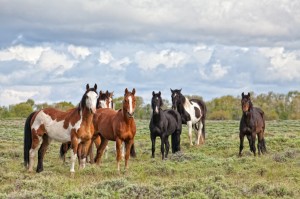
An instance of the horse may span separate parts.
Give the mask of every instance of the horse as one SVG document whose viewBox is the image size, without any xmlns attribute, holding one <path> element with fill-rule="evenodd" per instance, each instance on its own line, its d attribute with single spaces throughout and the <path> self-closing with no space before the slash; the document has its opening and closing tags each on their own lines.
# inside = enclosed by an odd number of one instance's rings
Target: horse
<svg viewBox="0 0 300 199">
<path fill-rule="evenodd" d="M 191 147 L 193 145 L 192 138 L 192 130 L 193 128 L 196 133 L 196 145 L 204 144 L 205 142 L 205 123 L 206 115 L 207 111 L 205 103 L 200 99 L 190 99 L 190 100 L 186 97 L 182 95 L 181 90 L 183 89 L 176 89 L 174 90 L 170 89 L 171 91 L 172 105 L 172 109 L 177 110 L 181 116 L 182 122 L 182 124 L 187 124 L 188 128 L 188 133 Z"/>
<path fill-rule="evenodd" d="M 87 83 L 86 90 L 77 108 L 72 109 L 65 112 L 52 108 L 47 108 L 31 113 L 25 122 L 24 131 L 24 164 L 28 169 L 29 173 L 33 171 L 34 160 L 36 152 L 38 151 L 38 162 L 36 172 L 43 172 L 43 162 L 44 156 L 51 141 L 54 140 L 64 143 L 71 142 L 72 151 L 71 152 L 71 164 L 70 171 L 73 176 L 75 172 L 75 164 L 77 156 L 78 145 L 82 143 L 83 150 L 81 168 L 85 168 L 85 162 L 86 152 L 90 144 L 93 133 L 92 130 L 93 129 L 92 124 L 93 116 L 96 111 L 97 95 L 97 83 L 91 89 Z"/>
<path fill-rule="evenodd" d="M 109 92 L 108 89 L 105 93 L 101 90 L 100 89 L 99 95 L 97 101 L 96 107 L 97 109 L 102 108 L 113 108 L 113 92 Z M 92 164 L 94 160 L 93 149 L 93 142 L 97 148 L 100 144 L 100 138 L 97 136 L 93 136 L 92 139 L 92 141 L 88 151 L 88 155 L 87 158 L 90 157 L 90 161 Z M 67 152 L 70 148 L 71 146 L 71 142 L 67 142 L 69 143 L 63 143 L 60 148 L 60 156 L 62 160 L 63 158 L 63 162 L 65 162 L 65 156 Z M 80 147 L 77 154 L 78 155 L 78 159 L 80 162 L 81 147 Z"/>
<path fill-rule="evenodd" d="M 162 110 L 163 102 L 161 96 L 161 92 L 155 93 L 153 90 L 151 104 L 153 112 L 149 126 L 152 145 L 152 158 L 156 157 L 155 156 L 155 140 L 158 135 L 161 139 L 161 148 L 162 160 L 167 158 L 169 150 L 169 143 L 168 138 L 171 134 L 172 153 L 176 153 L 176 152 L 180 151 L 180 137 L 182 129 L 182 123 L 180 114 L 176 111 L 171 109 Z"/>
<path fill-rule="evenodd" d="M 263 110 L 259 108 L 255 107 L 254 108 L 250 98 L 250 94 L 249 92 L 246 96 L 243 91 L 242 95 L 241 104 L 243 113 L 240 121 L 240 125 L 239 129 L 240 131 L 239 135 L 240 139 L 239 156 L 243 155 L 242 154 L 244 138 L 245 134 L 246 135 L 249 142 L 250 149 L 251 153 L 252 151 L 255 157 L 256 155 L 256 146 L 255 148 L 256 134 L 258 138 L 258 142 L 257 146 L 258 150 L 258 154 L 264 153 L 267 152 L 265 142 L 264 136 L 265 124 L 265 116 Z"/>
<path fill-rule="evenodd" d="M 132 156 L 136 155 L 131 153 L 134 151 L 134 139 L 136 132 L 136 126 L 134 118 L 134 113 L 136 105 L 135 91 L 134 87 L 131 93 L 127 88 L 125 90 L 124 99 L 122 103 L 122 109 L 117 111 L 110 109 L 99 109 L 97 110 L 93 119 L 93 122 L 95 130 L 95 134 L 101 135 L 100 136 L 101 143 L 97 150 L 97 154 L 95 158 L 95 161 L 99 166 L 103 152 L 107 145 L 109 140 L 116 142 L 116 149 L 117 153 L 116 155 L 117 165 L 117 169 L 120 173 L 121 148 L 122 142 L 126 143 L 125 144 L 125 170 L 129 169 L 128 168 L 128 161 L 130 153 Z"/>
</svg>

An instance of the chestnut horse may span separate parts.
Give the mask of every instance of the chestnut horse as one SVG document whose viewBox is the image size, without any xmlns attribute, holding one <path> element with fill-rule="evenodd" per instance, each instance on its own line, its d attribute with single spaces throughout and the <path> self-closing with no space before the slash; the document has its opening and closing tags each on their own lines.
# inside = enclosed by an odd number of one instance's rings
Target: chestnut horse
<svg viewBox="0 0 300 199">
<path fill-rule="evenodd" d="M 38 151 L 38 163 L 36 171 L 39 172 L 43 171 L 43 159 L 49 144 L 53 139 L 62 143 L 71 142 L 72 151 L 71 152 L 71 164 L 70 171 L 73 175 L 75 171 L 75 164 L 77 156 L 78 146 L 81 142 L 83 149 L 83 157 L 86 157 L 86 152 L 90 144 L 93 133 L 93 116 L 96 111 L 97 95 L 97 85 L 95 84 L 93 88 L 90 88 L 88 83 L 84 95 L 83 95 L 78 107 L 65 112 L 52 108 L 47 108 L 34 112 L 27 118 L 24 129 L 24 164 L 31 173 L 33 170 L 34 160 L 36 152 Z M 85 166 L 85 158 L 82 158 L 81 164 L 84 169 Z"/>
<path fill-rule="evenodd" d="M 124 142 L 126 151 L 125 156 L 125 170 L 128 169 L 128 161 L 130 153 L 133 147 L 134 139 L 136 132 L 136 126 L 134 118 L 134 113 L 136 104 L 135 93 L 135 88 L 130 93 L 126 87 L 125 91 L 122 109 L 117 111 L 110 109 L 98 109 L 95 114 L 93 120 L 95 131 L 95 135 L 100 135 L 100 139 L 101 143 L 97 150 L 97 154 L 95 158 L 95 162 L 100 165 L 101 158 L 109 140 L 116 142 L 116 149 L 117 153 L 116 157 L 117 163 L 117 169 L 120 173 L 121 148 L 122 142 Z"/>
<path fill-rule="evenodd" d="M 250 93 L 246 94 L 245 96 L 243 91 L 242 96 L 241 103 L 243 114 L 240 123 L 240 143 L 239 156 L 243 155 L 242 154 L 244 138 L 245 134 L 246 135 L 249 142 L 250 149 L 253 153 L 255 157 L 256 153 L 256 149 L 255 146 L 256 134 L 258 138 L 258 145 L 257 143 L 258 150 L 258 154 L 264 153 L 267 151 L 266 148 L 264 136 L 265 124 L 265 119 L 264 112 L 259 108 L 255 107 L 254 108 L 250 98 Z"/>
</svg>

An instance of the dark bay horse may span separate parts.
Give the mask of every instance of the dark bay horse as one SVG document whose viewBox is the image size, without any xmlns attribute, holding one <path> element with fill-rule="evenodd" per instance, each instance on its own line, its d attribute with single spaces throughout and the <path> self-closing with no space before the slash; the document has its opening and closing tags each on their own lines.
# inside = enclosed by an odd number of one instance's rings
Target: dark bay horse
<svg viewBox="0 0 300 199">
<path fill-rule="evenodd" d="M 100 90 L 96 105 L 97 109 L 104 108 L 113 108 L 113 92 L 109 92 L 108 89 L 105 93 L 101 90 Z M 90 157 L 90 162 L 92 163 L 94 162 L 93 147 L 93 142 L 97 148 L 100 144 L 100 137 L 96 135 L 97 136 L 93 136 L 91 144 L 89 148 L 88 154 L 87 158 Z M 60 156 L 63 160 L 64 163 L 65 161 L 65 157 L 67 152 L 70 148 L 71 146 L 71 142 L 67 142 L 69 143 L 63 143 L 60 148 Z M 78 149 L 78 153 L 77 153 L 79 161 L 80 161 L 82 151 L 81 147 L 83 146 L 79 145 Z M 94 132 L 94 129 L 91 130 Z"/>
<path fill-rule="evenodd" d="M 161 92 L 157 93 L 156 94 L 153 90 L 151 104 L 153 112 L 151 120 L 149 125 L 150 133 L 152 144 L 152 158 L 156 157 L 155 156 L 155 140 L 158 135 L 161 139 L 161 149 L 162 159 L 167 158 L 169 150 L 169 143 L 168 138 L 171 134 L 172 149 L 172 153 L 176 153 L 176 152 L 180 151 L 180 137 L 182 129 L 182 126 L 180 114 L 176 111 L 171 109 L 163 110 L 160 108 L 164 105 L 161 96 Z"/>
<path fill-rule="evenodd" d="M 205 122 L 207 109 L 205 104 L 202 100 L 198 99 L 189 99 L 182 95 L 181 90 L 182 89 L 178 89 L 172 90 L 171 88 L 172 107 L 173 109 L 178 111 L 181 116 L 182 120 L 182 124 L 187 124 L 188 128 L 188 132 L 191 146 L 193 145 L 192 138 L 192 129 L 194 129 L 196 133 L 196 145 L 199 145 L 200 143 L 204 144 L 205 140 Z"/>
<path fill-rule="evenodd" d="M 107 145 L 109 140 L 116 142 L 116 147 L 117 153 L 116 157 L 117 161 L 117 169 L 120 173 L 121 148 L 122 142 L 124 142 L 126 151 L 125 156 L 125 169 L 128 169 L 128 161 L 130 153 L 133 147 L 134 139 L 136 132 L 136 126 L 134 118 L 134 113 L 136 104 L 135 93 L 135 88 L 130 93 L 126 87 L 125 91 L 124 98 L 122 105 L 122 109 L 117 111 L 110 109 L 98 109 L 95 114 L 93 121 L 95 130 L 95 134 L 100 135 L 100 139 L 101 143 L 97 150 L 97 154 L 95 158 L 95 163 L 100 164 L 101 159 L 103 152 Z"/>
<path fill-rule="evenodd" d="M 253 153 L 255 157 L 256 153 L 256 148 L 255 146 L 256 134 L 258 138 L 258 145 L 257 143 L 258 150 L 258 154 L 264 153 L 267 151 L 266 148 L 264 136 L 265 124 L 265 119 L 264 112 L 259 108 L 255 107 L 254 108 L 250 98 L 250 93 L 246 94 L 245 96 L 243 91 L 242 96 L 241 103 L 243 114 L 240 123 L 240 135 L 239 133 L 240 141 L 239 156 L 243 155 L 242 154 L 244 138 L 245 134 L 246 135 L 249 142 L 250 149 Z"/>
<path fill-rule="evenodd" d="M 71 166 L 70 171 L 73 175 L 75 171 L 75 164 L 77 156 L 78 146 L 81 142 L 84 149 L 83 152 L 83 157 L 85 157 L 87 149 L 90 144 L 93 133 L 92 131 L 93 127 L 92 126 L 93 116 L 96 111 L 97 93 L 97 85 L 95 84 L 93 88 L 90 88 L 88 83 L 84 95 L 83 95 L 78 107 L 65 112 L 52 108 L 47 108 L 34 112 L 27 118 L 24 129 L 24 164 L 30 172 L 33 171 L 34 160 L 36 152 L 38 151 L 38 163 L 36 171 L 39 172 L 43 171 L 43 159 L 49 144 L 53 139 L 62 143 L 71 142 L 72 151 L 71 152 Z M 85 167 L 85 158 L 82 159 L 82 167 Z"/>
</svg>

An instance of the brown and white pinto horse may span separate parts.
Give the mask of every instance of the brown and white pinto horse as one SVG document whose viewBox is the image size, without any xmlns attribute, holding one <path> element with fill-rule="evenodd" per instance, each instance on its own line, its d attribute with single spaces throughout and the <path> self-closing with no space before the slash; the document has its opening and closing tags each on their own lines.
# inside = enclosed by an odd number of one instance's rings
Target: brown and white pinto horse
<svg viewBox="0 0 300 199">
<path fill-rule="evenodd" d="M 48 146 L 53 139 L 62 143 L 71 142 L 72 151 L 71 154 L 71 166 L 70 171 L 73 175 L 75 171 L 75 164 L 77 155 L 78 146 L 81 142 L 84 149 L 83 157 L 85 155 L 90 144 L 93 133 L 93 127 L 92 122 L 94 113 L 96 112 L 97 94 L 97 87 L 96 83 L 92 89 L 87 83 L 85 92 L 78 107 L 65 112 L 52 108 L 48 108 L 32 113 L 27 119 L 24 129 L 24 165 L 27 166 L 29 171 L 33 171 L 34 160 L 36 152 L 38 151 L 38 163 L 36 171 L 39 172 L 43 171 L 43 159 Z M 82 160 L 82 167 L 85 167 L 85 157 Z"/>
<path fill-rule="evenodd" d="M 102 92 L 102 90 L 100 90 L 96 105 L 97 109 L 104 108 L 113 108 L 113 92 L 105 91 L 107 92 Z M 96 135 L 92 139 L 91 145 L 90 145 L 87 158 L 90 157 L 90 162 L 93 163 L 94 163 L 93 146 L 92 142 L 93 144 L 94 142 L 97 148 L 100 144 L 100 137 Z M 60 156 L 62 160 L 63 158 L 63 162 L 65 162 L 65 157 L 67 152 L 70 148 L 71 146 L 71 142 L 67 142 L 69 143 L 63 143 L 60 148 Z M 79 145 L 78 152 L 77 154 L 79 159 L 79 164 L 80 162 L 82 152 L 81 145 Z M 93 130 L 92 130 L 93 132 L 95 131 Z"/>
<path fill-rule="evenodd" d="M 96 164 L 100 164 L 101 158 L 109 140 L 116 142 L 117 158 L 116 156 L 117 162 L 117 169 L 120 173 L 121 148 L 122 142 L 124 142 L 126 151 L 125 156 L 125 169 L 128 169 L 128 161 L 132 146 L 134 142 L 134 138 L 136 133 L 136 126 L 134 118 L 134 113 L 136 104 L 135 93 L 135 88 L 130 93 L 126 87 L 125 91 L 122 109 L 117 111 L 110 109 L 98 109 L 94 116 L 94 122 L 95 134 L 101 135 L 100 136 L 101 143 L 97 150 L 97 154 L 95 160 Z"/>
</svg>

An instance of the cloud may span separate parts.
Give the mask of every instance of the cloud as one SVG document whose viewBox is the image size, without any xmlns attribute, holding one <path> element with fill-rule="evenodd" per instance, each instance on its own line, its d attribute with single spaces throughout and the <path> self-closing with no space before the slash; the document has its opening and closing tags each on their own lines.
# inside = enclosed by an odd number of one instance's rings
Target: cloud
<svg viewBox="0 0 300 199">
<path fill-rule="evenodd" d="M 140 51 L 135 54 L 135 60 L 138 65 L 138 67 L 144 70 L 152 70 L 156 68 L 160 65 L 162 65 L 166 68 L 168 69 L 172 68 L 176 68 L 180 67 L 184 65 L 188 59 L 188 55 L 182 52 L 173 51 L 168 49 L 166 50 L 162 50 L 159 52 L 153 52 L 147 53 L 149 52 Z"/>
<path fill-rule="evenodd" d="M 228 72 L 229 66 L 222 66 L 220 62 L 218 60 L 217 62 L 213 64 L 207 69 L 200 68 L 199 73 L 200 71 L 200 77 L 204 79 L 205 80 L 213 81 L 218 80 L 224 77 Z"/>
<path fill-rule="evenodd" d="M 125 70 L 125 67 L 129 65 L 131 62 L 129 58 L 127 57 L 125 57 L 119 60 L 114 61 L 111 63 L 111 67 L 114 69 L 119 70 Z"/>
<path fill-rule="evenodd" d="M 59 53 L 51 49 L 48 49 L 42 53 L 39 60 L 37 64 L 38 68 L 48 72 L 52 71 L 53 73 L 57 75 L 61 75 L 67 70 L 71 69 L 77 62 L 76 60 L 73 60 L 69 58 L 63 53 Z"/>
<path fill-rule="evenodd" d="M 78 58 L 84 59 L 91 54 L 90 50 L 86 47 L 79 46 L 69 45 L 68 47 L 68 51 L 72 54 L 75 59 L 80 59 Z"/>
<path fill-rule="evenodd" d="M 98 60 L 100 62 L 98 63 L 105 64 L 109 64 L 110 62 L 114 60 L 114 58 L 111 53 L 112 52 L 106 51 L 102 51 L 101 49 L 100 54 L 100 56 Z"/>
<path fill-rule="evenodd" d="M 269 60 L 270 64 L 266 69 L 266 73 L 269 74 L 265 77 L 270 80 L 275 81 L 273 80 L 288 81 L 298 81 L 299 83 L 300 71 L 300 51 L 287 51 L 282 47 L 278 47 L 276 48 L 261 48 L 260 47 L 259 52 Z"/>
<path fill-rule="evenodd" d="M 31 64 L 36 64 L 36 63 L 40 58 L 41 54 L 45 51 L 49 49 L 50 48 L 46 48 L 39 46 L 30 47 L 21 45 L 16 45 L 18 46 L 12 46 L 6 49 L 0 51 L 0 61 L 8 61 L 15 60 L 27 62 Z"/>
</svg>

